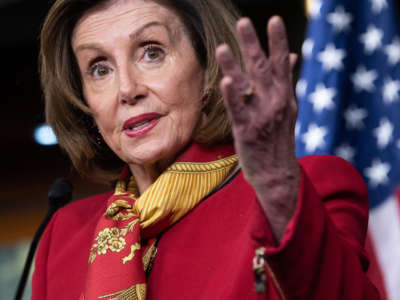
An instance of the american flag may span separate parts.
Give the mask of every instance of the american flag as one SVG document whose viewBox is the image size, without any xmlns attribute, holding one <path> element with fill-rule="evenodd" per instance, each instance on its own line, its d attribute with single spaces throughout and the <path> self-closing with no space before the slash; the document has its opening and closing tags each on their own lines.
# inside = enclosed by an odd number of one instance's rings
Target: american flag
<svg viewBox="0 0 400 300">
<path fill-rule="evenodd" d="M 303 63 L 301 77 L 297 84 L 296 90 L 299 101 L 299 117 L 296 128 L 296 148 L 298 156 L 317 154 L 334 154 L 342 157 L 352 163 L 360 172 L 368 185 L 370 196 L 370 226 L 369 233 L 375 249 L 378 263 L 381 269 L 388 299 L 393 300 L 400 300 L 400 207 L 395 195 L 396 190 L 400 185 L 400 26 L 394 0 L 314 0 L 309 8 L 310 18 L 307 36 L 303 45 Z"/>
</svg>

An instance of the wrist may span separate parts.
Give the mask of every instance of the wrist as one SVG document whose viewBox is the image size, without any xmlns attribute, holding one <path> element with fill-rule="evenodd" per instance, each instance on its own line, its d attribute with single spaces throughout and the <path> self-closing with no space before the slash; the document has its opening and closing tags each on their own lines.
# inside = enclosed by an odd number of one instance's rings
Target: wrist
<svg viewBox="0 0 400 300">
<path fill-rule="evenodd" d="M 266 218 L 267 218 L 277 242 L 279 242 L 285 231 L 287 225 L 290 221 L 295 213 L 297 207 L 300 178 L 300 171 L 298 172 L 287 172 L 281 173 L 279 177 L 279 172 L 275 172 L 273 176 L 263 176 L 263 180 L 259 180 L 253 187 L 255 190 L 258 200 Z"/>
<path fill-rule="evenodd" d="M 289 168 L 264 168 L 265 172 L 258 172 L 257 176 L 247 176 L 245 173 L 246 180 L 250 183 L 257 193 L 263 195 L 271 197 L 289 195 L 293 190 L 297 190 L 299 185 L 300 177 L 300 169 L 296 161 L 296 164 Z"/>
</svg>

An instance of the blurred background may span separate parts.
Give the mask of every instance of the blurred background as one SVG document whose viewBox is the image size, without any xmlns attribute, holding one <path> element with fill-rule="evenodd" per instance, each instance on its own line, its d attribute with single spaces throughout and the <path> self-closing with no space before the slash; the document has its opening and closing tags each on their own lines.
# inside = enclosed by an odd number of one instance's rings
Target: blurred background
<svg viewBox="0 0 400 300">
<path fill-rule="evenodd" d="M 22 270 L 30 240 L 47 212 L 47 195 L 50 185 L 57 178 L 66 176 L 74 185 L 73 200 L 107 190 L 107 186 L 98 185 L 79 177 L 73 170 L 68 159 L 45 131 L 39 127 L 44 123 L 44 104 L 39 82 L 38 69 L 39 32 L 44 18 L 53 1 L 42 0 L 38 1 L 26 0 L 0 0 L 0 69 L 0 79 L 2 94 L 2 106 L 0 110 L 1 156 L 0 225 L 0 300 L 8 300 L 13 298 L 19 277 Z M 284 18 L 287 28 L 292 52 L 300 53 L 307 20 L 303 0 L 236 0 L 235 2 L 244 15 L 248 15 L 253 19 L 263 43 L 265 43 L 265 25 L 270 15 L 279 14 Z M 30 289 L 25 292 L 25 300 L 30 298 Z"/>
</svg>

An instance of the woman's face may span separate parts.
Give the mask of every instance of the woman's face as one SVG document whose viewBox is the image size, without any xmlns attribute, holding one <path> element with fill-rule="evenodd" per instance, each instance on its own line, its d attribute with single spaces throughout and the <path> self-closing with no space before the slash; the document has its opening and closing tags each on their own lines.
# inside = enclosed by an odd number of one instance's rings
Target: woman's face
<svg viewBox="0 0 400 300">
<path fill-rule="evenodd" d="M 107 144 L 122 160 L 131 165 L 153 165 L 159 162 L 168 162 L 189 142 L 200 119 L 204 80 L 204 72 L 197 59 L 188 34 L 176 14 L 170 10 L 151 1 L 137 0 L 117 0 L 104 7 L 89 12 L 76 25 L 72 39 L 72 47 L 77 59 L 81 74 L 84 97 L 94 113 L 94 117 L 100 132 Z"/>
</svg>

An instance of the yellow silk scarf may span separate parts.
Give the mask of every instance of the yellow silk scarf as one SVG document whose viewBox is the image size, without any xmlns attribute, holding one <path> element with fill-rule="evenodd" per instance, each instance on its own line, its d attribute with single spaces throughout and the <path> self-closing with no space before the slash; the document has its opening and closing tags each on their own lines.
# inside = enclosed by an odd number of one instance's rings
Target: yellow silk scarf
<svg viewBox="0 0 400 300">
<path fill-rule="evenodd" d="M 89 257 L 89 266 L 86 285 L 82 298 L 86 300 L 102 299 L 113 300 L 146 300 L 146 280 L 145 273 L 156 250 L 154 239 L 146 245 L 142 245 L 141 241 L 143 236 L 154 237 L 179 220 L 189 212 L 204 198 L 224 182 L 238 161 L 237 154 L 211 162 L 176 162 L 160 175 L 156 181 L 140 196 L 132 176 L 127 184 L 123 179 L 117 182 L 114 195 L 108 201 L 108 209 L 96 226 L 96 233 Z"/>
<path fill-rule="evenodd" d="M 238 162 L 237 154 L 229 157 L 215 161 L 203 163 L 183 162 L 177 162 L 170 166 L 137 200 L 134 205 L 140 213 L 140 225 L 142 229 L 146 228 L 169 216 L 169 225 L 174 223 L 185 215 L 193 208 L 207 195 L 217 187 L 225 180 L 232 168 Z M 137 189 L 134 181 L 130 180 L 128 187 L 128 191 L 137 195 Z M 116 192 L 124 190 L 124 182 L 119 181 L 116 188 Z"/>
</svg>

